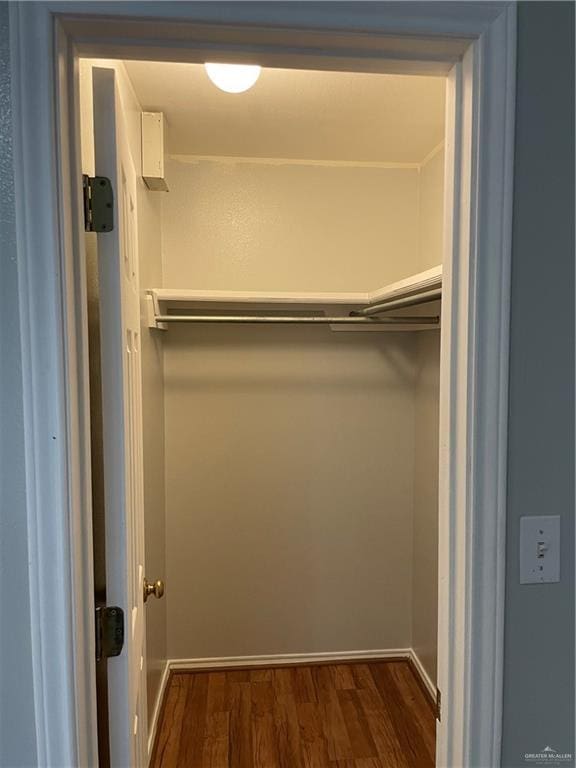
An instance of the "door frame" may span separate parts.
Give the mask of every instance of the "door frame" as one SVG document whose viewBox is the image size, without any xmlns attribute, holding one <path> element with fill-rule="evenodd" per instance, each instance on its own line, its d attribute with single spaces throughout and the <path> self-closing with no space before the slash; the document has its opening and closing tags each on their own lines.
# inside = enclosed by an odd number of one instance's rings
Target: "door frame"
<svg viewBox="0 0 576 768">
<path fill-rule="evenodd" d="M 268 65 L 448 75 L 447 167 L 440 414 L 439 579 L 439 684 L 443 702 L 437 749 L 437 766 L 500 765 L 502 703 L 509 319 L 515 93 L 516 11 L 515 3 L 215 3 L 71 2 L 10 3 L 10 36 L 16 217 L 25 435 L 25 464 L 36 741 L 39 765 L 97 765 L 92 567 L 90 466 L 86 302 L 77 108 L 79 55 L 144 58 L 203 61 L 209 54 Z"/>
</svg>

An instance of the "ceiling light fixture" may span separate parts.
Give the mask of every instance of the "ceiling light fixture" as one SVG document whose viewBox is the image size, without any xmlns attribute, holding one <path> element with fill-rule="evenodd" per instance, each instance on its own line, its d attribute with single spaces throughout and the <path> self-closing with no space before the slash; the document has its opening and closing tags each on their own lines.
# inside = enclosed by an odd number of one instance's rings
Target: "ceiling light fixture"
<svg viewBox="0 0 576 768">
<path fill-rule="evenodd" d="M 205 63 L 205 69 L 208 76 L 213 83 L 220 89 L 229 93 L 238 93 L 245 92 L 257 82 L 262 68 L 258 65 L 225 64 L 219 63 Z"/>
</svg>

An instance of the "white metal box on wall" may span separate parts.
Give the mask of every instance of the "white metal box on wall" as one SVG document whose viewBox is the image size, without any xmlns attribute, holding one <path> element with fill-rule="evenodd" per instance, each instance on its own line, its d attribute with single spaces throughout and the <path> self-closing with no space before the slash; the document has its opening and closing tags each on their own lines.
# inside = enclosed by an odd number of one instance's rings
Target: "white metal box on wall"
<svg viewBox="0 0 576 768">
<path fill-rule="evenodd" d="M 164 116 L 162 112 L 142 112 L 141 120 L 142 140 L 142 177 L 148 188 L 152 191 L 169 191 L 164 176 Z"/>
</svg>

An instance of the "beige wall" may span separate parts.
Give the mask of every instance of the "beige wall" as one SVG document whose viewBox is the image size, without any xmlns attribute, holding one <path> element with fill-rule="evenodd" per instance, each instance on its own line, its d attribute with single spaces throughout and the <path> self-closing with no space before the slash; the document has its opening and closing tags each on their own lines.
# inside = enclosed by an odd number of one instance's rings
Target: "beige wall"
<svg viewBox="0 0 576 768">
<path fill-rule="evenodd" d="M 415 446 L 414 469 L 412 623 L 412 645 L 430 678 L 435 684 L 437 671 L 437 588 L 438 566 L 438 480 L 440 331 L 425 331 L 417 334 L 416 353 L 417 378 L 414 392 L 415 404 Z M 420 269 L 427 269 L 442 262 L 443 198 L 444 151 L 440 150 L 422 168 L 420 173 L 419 212 Z M 428 305 L 432 309 L 437 305 Z"/>
<path fill-rule="evenodd" d="M 420 212 L 419 229 L 419 270 L 425 270 L 442 263 L 443 259 L 442 247 L 443 237 L 443 200 L 444 178 L 444 158 L 445 154 L 443 148 L 436 153 L 421 167 L 420 174 L 419 203 Z"/>
<path fill-rule="evenodd" d="M 164 284 L 167 288 L 188 286 L 200 289 L 369 291 L 418 270 L 418 235 L 416 210 L 418 205 L 418 169 L 296 164 L 281 162 L 276 164 L 172 158 L 165 164 L 169 190 L 163 215 L 164 263 Z"/>
<path fill-rule="evenodd" d="M 415 431 L 413 390 L 415 337 L 411 334 L 335 334 L 326 329 L 298 328 L 172 327 L 165 337 L 166 457 L 168 584 L 168 653 L 171 658 L 409 647 L 411 640 L 411 577 L 413 465 Z M 167 172 L 170 191 L 163 200 L 164 286 L 170 287 L 346 290 L 372 288 L 418 269 L 418 174 L 412 169 L 355 168 L 277 164 L 193 163 L 170 159 Z"/>
<path fill-rule="evenodd" d="M 138 178 L 139 273 L 142 302 L 141 314 L 143 423 L 144 500 L 146 575 L 149 579 L 165 578 L 166 549 L 165 544 L 164 405 L 163 362 L 163 348 L 161 339 L 149 332 L 145 319 L 144 292 L 147 287 L 162 286 L 161 235 L 161 196 L 148 191 L 139 174 L 141 163 L 141 140 L 140 119 L 141 109 L 122 64 L 114 61 L 80 60 L 80 80 L 83 172 L 94 175 L 94 158 L 92 108 L 92 65 L 114 68 L 126 124 L 130 148 Z M 152 717 L 159 692 L 161 674 L 167 658 L 166 601 L 166 597 L 162 601 L 150 600 L 146 606 L 146 642 L 148 717 Z M 97 256 L 95 236 L 87 235 L 86 242 L 88 265 L 94 267 Z M 92 282 L 90 296 L 97 303 L 97 284 Z M 90 273 L 94 278 L 95 272 L 93 268 Z"/>
<path fill-rule="evenodd" d="M 173 327 L 166 336 L 165 350 L 168 585 L 168 651 L 171 658 L 396 648 L 410 646 L 411 521 L 413 481 L 414 417 L 413 406 L 414 336 L 396 334 L 335 334 L 326 329 L 299 327 L 237 328 L 216 326 L 199 328 Z"/>
<path fill-rule="evenodd" d="M 417 340 L 416 354 L 417 374 L 415 390 L 415 441 L 413 532 L 412 646 L 432 681 L 436 683 L 437 661 L 437 593 L 438 559 L 438 449 L 440 331 L 427 331 L 416 334 Z"/>
</svg>

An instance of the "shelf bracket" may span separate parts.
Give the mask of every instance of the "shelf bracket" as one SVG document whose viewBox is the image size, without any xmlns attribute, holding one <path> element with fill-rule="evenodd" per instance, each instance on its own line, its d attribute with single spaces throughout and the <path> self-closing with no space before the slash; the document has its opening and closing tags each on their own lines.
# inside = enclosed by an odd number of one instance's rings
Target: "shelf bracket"
<svg viewBox="0 0 576 768">
<path fill-rule="evenodd" d="M 167 329 L 167 324 L 157 320 L 157 317 L 161 315 L 160 303 L 154 292 L 148 291 L 146 295 L 146 306 L 147 326 L 151 329 L 166 331 Z"/>
</svg>

